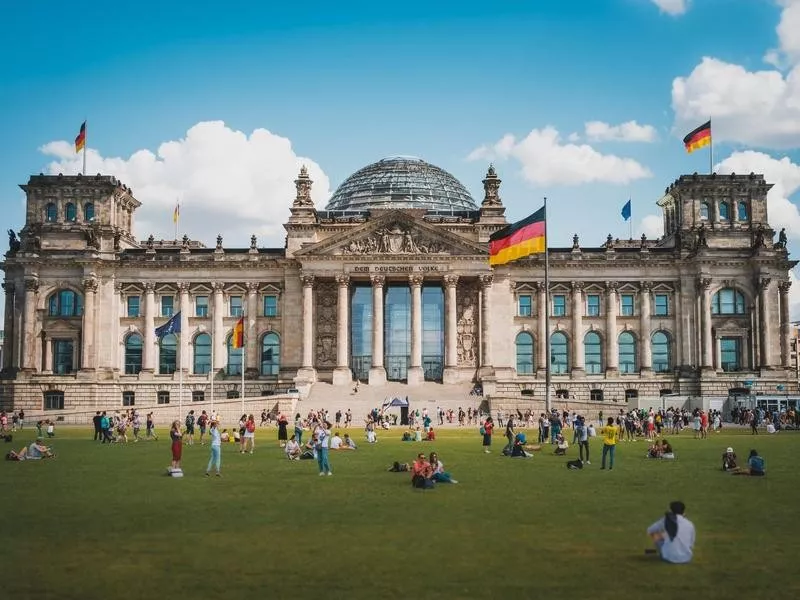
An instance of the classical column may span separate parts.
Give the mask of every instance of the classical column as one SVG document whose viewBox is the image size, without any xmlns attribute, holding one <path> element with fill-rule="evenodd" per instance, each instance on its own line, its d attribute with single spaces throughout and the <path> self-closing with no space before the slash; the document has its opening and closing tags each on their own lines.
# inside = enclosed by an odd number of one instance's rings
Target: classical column
<svg viewBox="0 0 800 600">
<path fill-rule="evenodd" d="M 383 385 L 386 381 L 386 372 L 384 366 L 384 291 L 385 277 L 382 275 L 371 275 L 372 289 L 373 312 L 372 335 L 372 365 L 369 374 L 369 385 Z"/>
<path fill-rule="evenodd" d="M 93 277 L 89 277 L 83 281 L 84 293 L 84 310 L 82 322 L 81 349 L 81 358 L 80 365 L 83 370 L 95 368 L 95 302 L 98 285 L 97 279 Z"/>
<path fill-rule="evenodd" d="M 538 343 L 537 354 L 537 369 L 543 373 L 545 372 L 548 366 L 547 347 L 548 326 L 547 321 L 547 306 L 548 298 L 544 282 L 537 282 L 538 296 L 537 308 L 538 326 L 538 332 L 537 339 Z"/>
<path fill-rule="evenodd" d="M 191 335 L 189 329 L 190 302 L 189 297 L 189 282 L 179 282 L 177 285 L 179 292 L 180 328 L 180 333 L 178 337 L 179 345 L 178 364 L 181 370 L 185 373 L 191 372 L 189 350 L 189 343 Z"/>
<path fill-rule="evenodd" d="M 792 366 L 791 357 L 791 329 L 789 299 L 789 290 L 791 285 L 791 281 L 784 281 L 779 283 L 780 300 L 781 352 L 781 366 L 788 369 Z"/>
<path fill-rule="evenodd" d="M 640 350 L 640 374 L 647 374 L 652 372 L 651 324 L 651 294 L 652 286 L 650 282 L 641 282 L 640 287 L 640 334 L 639 338 Z"/>
<path fill-rule="evenodd" d="M 333 385 L 348 385 L 352 383 L 352 374 L 349 364 L 349 290 L 350 275 L 339 273 L 335 277 L 338 286 L 337 317 L 337 365 L 333 372 Z"/>
<path fill-rule="evenodd" d="M 457 291 L 458 275 L 453 275 L 449 274 L 444 276 L 445 292 L 445 310 L 446 314 L 445 325 L 445 368 L 443 377 L 444 383 L 454 383 L 458 380 L 457 373 L 458 360 L 457 351 Z"/>
<path fill-rule="evenodd" d="M 573 355 L 572 376 L 582 377 L 585 373 L 585 358 L 582 321 L 583 311 L 583 297 L 582 292 L 583 286 L 583 282 L 571 282 L 573 303 L 572 310 L 573 339 L 572 344 Z"/>
<path fill-rule="evenodd" d="M 481 274 L 479 278 L 481 293 L 481 334 L 482 350 L 481 375 L 491 375 L 493 370 L 493 359 L 490 322 L 491 320 L 491 300 L 490 296 L 493 283 L 493 274 Z"/>
<path fill-rule="evenodd" d="M 772 368 L 771 326 L 770 322 L 769 299 L 769 290 L 771 279 L 767 277 L 762 277 L 758 280 L 761 315 L 760 314 L 761 338 L 761 367 L 767 369 Z"/>
<path fill-rule="evenodd" d="M 53 367 L 53 358 L 52 339 L 49 335 L 44 338 L 44 344 L 45 348 L 44 353 L 44 364 L 43 368 L 45 373 L 52 373 Z"/>
<path fill-rule="evenodd" d="M 315 380 L 315 372 L 313 364 L 314 338 L 313 339 L 314 328 L 313 301 L 314 275 L 308 274 L 301 274 L 302 290 L 302 362 L 301 371 L 303 378 Z"/>
<path fill-rule="evenodd" d="M 606 342 L 605 346 L 606 350 L 605 363 L 607 376 L 616 376 L 618 373 L 618 346 L 617 323 L 617 283 L 610 281 L 606 283 Z"/>
<path fill-rule="evenodd" d="M 422 320 L 422 290 L 423 276 L 418 274 L 413 274 L 409 276 L 409 283 L 411 291 L 412 306 L 411 307 L 411 353 L 407 379 L 409 385 L 416 385 L 421 384 L 424 380 L 424 370 L 422 366 L 422 337 L 423 333 Z"/>
<path fill-rule="evenodd" d="M 23 335 L 22 364 L 22 368 L 28 370 L 33 370 L 35 365 L 36 355 L 35 349 L 36 345 L 35 328 L 35 309 L 36 297 L 39 285 L 38 279 L 25 279 L 25 290 L 23 310 L 23 325 L 22 329 Z"/>
<path fill-rule="evenodd" d="M 3 354 L 3 361 L 2 368 L 5 370 L 10 370 L 16 366 L 15 355 L 14 351 L 15 347 L 14 341 L 17 337 L 17 332 L 15 328 L 15 293 L 16 291 L 14 283 L 10 281 L 4 281 L 2 285 L 5 292 L 5 308 Z"/>
<path fill-rule="evenodd" d="M 244 325 L 245 329 L 246 359 L 246 363 L 245 367 L 247 371 L 259 373 L 259 361 L 258 334 L 256 325 L 258 313 L 257 299 L 258 290 L 259 286 L 257 282 L 247 282 L 247 288 L 246 311 L 244 315 L 245 321 Z"/>
<path fill-rule="evenodd" d="M 701 297 L 701 319 L 702 323 L 701 336 L 702 362 L 701 366 L 703 370 L 713 370 L 713 346 L 712 329 L 711 306 L 711 296 L 710 292 L 711 278 L 702 278 L 698 280 L 698 286 Z"/>
<path fill-rule="evenodd" d="M 212 341 L 213 363 L 212 368 L 215 372 L 225 368 L 227 361 L 227 356 L 226 339 L 223 322 L 224 311 L 223 302 L 223 294 L 224 284 L 220 282 L 213 282 L 212 329 Z"/>
<path fill-rule="evenodd" d="M 156 353 L 155 344 L 155 327 L 154 323 L 155 315 L 155 297 L 154 290 L 156 285 L 152 282 L 145 282 L 145 289 L 144 314 L 144 337 L 142 370 L 152 373 L 155 371 L 155 357 Z"/>
</svg>

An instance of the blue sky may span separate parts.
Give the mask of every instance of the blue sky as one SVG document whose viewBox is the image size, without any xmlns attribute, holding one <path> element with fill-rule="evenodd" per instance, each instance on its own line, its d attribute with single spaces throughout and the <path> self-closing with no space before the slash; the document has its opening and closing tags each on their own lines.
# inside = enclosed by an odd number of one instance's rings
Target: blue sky
<svg viewBox="0 0 800 600">
<path fill-rule="evenodd" d="M 709 169 L 706 150 L 686 156 L 679 138 L 712 116 L 718 171 L 764 171 L 776 185 L 770 198 L 771 223 L 789 230 L 791 250 L 800 242 L 800 215 L 795 204 L 800 177 L 800 0 L 553 0 L 502 2 L 312 2 L 272 5 L 234 0 L 226 2 L 139 2 L 129 7 L 97 2 L 75 2 L 59 6 L 21 2 L 0 21 L 0 111 L 6 151 L 0 165 L 0 193 L 6 206 L 0 227 L 19 229 L 24 223 L 22 193 L 16 186 L 38 171 L 74 173 L 81 163 L 70 147 L 82 120 L 88 119 L 89 172 L 113 173 L 130 185 L 144 205 L 137 213 L 137 236 L 173 237 L 172 208 L 178 196 L 182 202 L 181 231 L 210 245 L 219 231 L 228 245 L 246 245 L 253 232 L 263 245 L 280 246 L 299 164 L 309 163 L 318 205 L 353 171 L 388 154 L 415 154 L 453 173 L 480 200 L 482 178 L 490 159 L 496 163 L 509 219 L 523 218 L 549 196 L 551 245 L 568 245 L 576 232 L 584 245 L 600 245 L 608 233 L 623 237 L 629 232 L 618 211 L 632 197 L 634 235 L 657 236 L 660 223 L 654 203 L 679 174 Z"/>
</svg>

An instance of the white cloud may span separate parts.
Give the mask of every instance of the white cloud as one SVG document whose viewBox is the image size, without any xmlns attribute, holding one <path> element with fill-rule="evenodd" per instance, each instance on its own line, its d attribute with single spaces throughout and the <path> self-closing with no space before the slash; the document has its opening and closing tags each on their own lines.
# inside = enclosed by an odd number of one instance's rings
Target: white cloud
<svg viewBox="0 0 800 600">
<path fill-rule="evenodd" d="M 562 143 L 558 131 L 550 125 L 542 129 L 534 129 L 525 138 L 518 140 L 511 134 L 507 134 L 493 145 L 484 145 L 477 148 L 468 155 L 468 160 L 499 160 L 514 158 L 521 164 L 523 177 L 529 182 L 540 185 L 575 185 L 596 182 L 625 184 L 635 180 L 652 176 L 651 171 L 635 160 L 608 154 L 603 154 L 586 144 Z"/>
<path fill-rule="evenodd" d="M 651 2 L 657 6 L 661 12 L 674 16 L 683 15 L 688 9 L 689 0 L 651 0 Z"/>
<path fill-rule="evenodd" d="M 790 201 L 789 197 L 800 188 L 800 165 L 794 163 L 787 157 L 776 159 L 764 153 L 751 151 L 734 152 L 717 166 L 717 172 L 726 174 L 733 173 L 743 174 L 752 172 L 763 173 L 767 182 L 774 184 L 772 188 L 768 193 L 768 217 L 770 225 L 775 229 L 786 228 L 787 236 L 796 240 L 800 240 L 800 213 L 797 206 Z"/>
<path fill-rule="evenodd" d="M 790 270 L 789 273 L 789 279 L 792 284 L 789 290 L 789 296 L 790 318 L 791 321 L 800 321 L 800 281 L 794 272 Z"/>
<path fill-rule="evenodd" d="M 785 64 L 796 64 L 800 59 L 800 0 L 778 0 L 778 4 L 783 7 L 779 24 L 776 29 L 780 48 L 768 51 L 764 58 L 765 61 L 779 67 Z"/>
<path fill-rule="evenodd" d="M 657 133 L 654 127 L 650 125 L 640 125 L 634 120 L 617 125 L 613 125 L 600 121 L 590 121 L 585 124 L 585 134 L 588 140 L 593 141 L 611 141 L 634 142 L 651 142 L 655 141 L 657 137 Z"/>
<path fill-rule="evenodd" d="M 210 246 L 219 232 L 224 236 L 226 246 L 247 245 L 251 234 L 259 235 L 259 246 L 283 245 L 284 234 L 282 224 L 286 221 L 295 192 L 294 181 L 302 164 L 306 164 L 313 182 L 312 195 L 317 204 L 329 198 L 329 179 L 314 161 L 296 155 L 290 140 L 263 129 L 255 129 L 250 135 L 229 128 L 221 121 L 199 122 L 189 129 L 184 138 L 162 143 L 155 154 L 147 149 L 135 151 L 129 158 L 104 157 L 91 147 L 87 153 L 87 172 L 113 175 L 133 189 L 134 196 L 143 203 L 135 215 L 135 233 L 140 240 L 152 233 L 157 238 L 172 239 L 174 235 L 172 212 L 177 198 L 181 198 L 181 216 L 179 231 Z M 59 141 L 46 144 L 40 149 L 42 153 L 56 158 L 46 167 L 49 173 L 75 174 L 81 171 L 82 159 L 68 142 Z"/>
<path fill-rule="evenodd" d="M 661 215 L 647 215 L 641 219 L 640 230 L 646 235 L 648 239 L 660 239 L 663 235 L 663 219 Z"/>
</svg>

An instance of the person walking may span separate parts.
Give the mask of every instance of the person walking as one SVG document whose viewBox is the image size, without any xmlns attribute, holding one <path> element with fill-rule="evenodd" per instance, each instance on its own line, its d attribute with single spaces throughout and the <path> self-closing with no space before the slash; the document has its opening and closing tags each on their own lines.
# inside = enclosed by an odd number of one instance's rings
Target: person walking
<svg viewBox="0 0 800 600">
<path fill-rule="evenodd" d="M 211 453 L 205 474 L 206 478 L 210 476 L 210 472 L 213 465 L 215 468 L 217 477 L 221 477 L 220 469 L 221 467 L 221 435 L 216 421 L 211 421 L 209 433 Z"/>
<path fill-rule="evenodd" d="M 249 448 L 249 453 L 253 455 L 254 447 L 256 425 L 254 417 L 251 413 L 245 422 L 245 428 L 243 440 L 245 441 L 242 447 L 241 453 L 246 453 Z"/>
<path fill-rule="evenodd" d="M 187 437 L 188 445 L 194 445 L 194 439 L 195 419 L 194 410 L 190 410 L 185 419 L 186 433 Z"/>
<path fill-rule="evenodd" d="M 512 413 L 508 419 L 506 423 L 506 429 L 505 434 L 508 441 L 506 446 L 504 447 L 503 451 L 504 455 L 507 451 L 510 456 L 513 449 L 515 436 L 516 435 L 514 417 Z"/>
<path fill-rule="evenodd" d="M 578 416 L 575 426 L 575 437 L 576 437 L 579 450 L 579 458 L 583 464 L 591 464 L 589 453 L 589 441 L 588 430 L 583 416 Z"/>
<path fill-rule="evenodd" d="M 614 417 L 608 417 L 607 424 L 601 431 L 601 435 L 603 436 L 603 447 L 601 465 L 601 470 L 606 468 L 606 458 L 609 457 L 609 470 L 613 470 L 616 444 L 618 439 L 619 428 L 614 423 Z"/>
<path fill-rule="evenodd" d="M 330 431 L 331 424 L 327 422 L 320 422 L 315 431 L 317 456 L 319 471 L 319 476 L 327 475 L 331 477 L 332 473 L 329 461 Z"/>
<path fill-rule="evenodd" d="M 101 412 L 98 410 L 92 420 L 94 428 L 94 436 L 93 441 L 102 441 L 103 436 L 102 432 L 101 423 Z"/>
</svg>

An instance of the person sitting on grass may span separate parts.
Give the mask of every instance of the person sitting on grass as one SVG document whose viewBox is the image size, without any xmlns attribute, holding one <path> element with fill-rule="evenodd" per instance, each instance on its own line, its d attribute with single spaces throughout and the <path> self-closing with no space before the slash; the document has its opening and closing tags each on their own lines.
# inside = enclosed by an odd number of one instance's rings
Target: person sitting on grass
<svg viewBox="0 0 800 600">
<path fill-rule="evenodd" d="M 356 450 L 357 446 L 354 441 L 349 435 L 348 433 L 345 433 L 341 449 L 346 450 Z"/>
<path fill-rule="evenodd" d="M 301 449 L 300 445 L 297 440 L 297 436 L 295 435 L 288 441 L 285 447 L 285 451 L 286 455 L 289 460 L 299 460 L 301 455 Z"/>
<path fill-rule="evenodd" d="M 338 432 L 336 432 L 330 441 L 330 450 L 338 450 L 342 449 L 343 441 Z"/>
<path fill-rule="evenodd" d="M 513 445 L 511 450 L 510 457 L 515 458 L 529 458 L 533 456 L 526 450 L 527 440 L 525 432 L 521 431 L 515 434 Z"/>
<path fill-rule="evenodd" d="M 409 442 L 414 441 L 415 435 L 413 429 L 408 429 L 410 430 L 405 431 L 402 436 L 402 441 L 405 442 Z"/>
<path fill-rule="evenodd" d="M 37 460 L 51 458 L 55 458 L 56 455 L 52 452 L 52 448 L 44 445 L 42 437 L 37 437 L 37 439 L 28 446 L 21 448 L 19 452 L 10 451 L 6 456 L 7 460 L 15 461 L 32 460 Z"/>
<path fill-rule="evenodd" d="M 227 429 L 223 429 L 221 433 L 221 442 L 226 443 L 233 441 L 232 437 L 229 433 Z"/>
<path fill-rule="evenodd" d="M 412 486 L 416 488 L 427 489 L 434 487 L 433 472 L 433 468 L 426 458 L 425 453 L 420 453 L 411 468 L 412 472 Z"/>
<path fill-rule="evenodd" d="M 302 451 L 300 457 L 301 460 L 316 459 L 316 443 L 317 439 L 315 433 L 302 447 Z"/>
<path fill-rule="evenodd" d="M 662 439 L 661 448 L 662 453 L 661 458 L 670 460 L 675 458 L 674 452 L 672 447 L 666 439 Z"/>
<path fill-rule="evenodd" d="M 436 439 L 436 435 L 433 427 L 431 425 L 428 430 L 424 441 L 435 441 Z"/>
<path fill-rule="evenodd" d="M 429 461 L 433 471 L 432 477 L 435 482 L 442 483 L 449 483 L 456 484 L 459 482 L 452 478 L 449 472 L 445 472 L 443 463 L 438 459 L 438 454 L 434 452 L 430 454 Z"/>
<path fill-rule="evenodd" d="M 693 555 L 693 548 L 695 541 L 695 529 L 693 523 L 684 517 L 685 507 L 684 502 L 676 501 L 670 503 L 669 510 L 664 517 L 656 522 L 647 529 L 647 533 L 653 541 L 657 548 L 645 550 L 646 554 L 658 554 L 663 561 L 680 564 L 690 562 Z"/>
<path fill-rule="evenodd" d="M 722 456 L 722 471 L 732 471 L 738 468 L 737 461 L 737 456 L 732 447 L 728 447 Z"/>
<path fill-rule="evenodd" d="M 554 454 L 558 456 L 565 456 L 569 445 L 560 430 L 555 436 L 556 448 Z"/>
<path fill-rule="evenodd" d="M 406 472 L 410 470 L 410 467 L 408 463 L 400 463 L 395 461 L 392 466 L 388 468 L 388 472 Z"/>
<path fill-rule="evenodd" d="M 661 458 L 663 454 L 662 445 L 660 440 L 657 440 L 649 447 L 647 457 L 650 458 Z"/>
<path fill-rule="evenodd" d="M 730 472 L 735 475 L 756 476 L 765 476 L 765 460 L 758 454 L 757 450 L 752 449 L 749 454 L 747 465 L 748 466 L 738 467 Z"/>
</svg>

